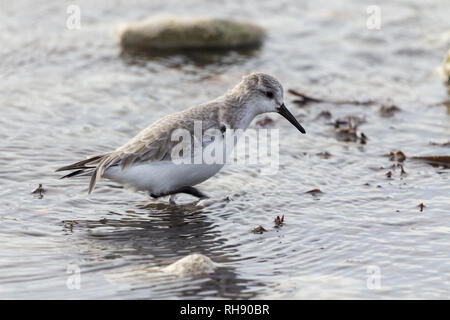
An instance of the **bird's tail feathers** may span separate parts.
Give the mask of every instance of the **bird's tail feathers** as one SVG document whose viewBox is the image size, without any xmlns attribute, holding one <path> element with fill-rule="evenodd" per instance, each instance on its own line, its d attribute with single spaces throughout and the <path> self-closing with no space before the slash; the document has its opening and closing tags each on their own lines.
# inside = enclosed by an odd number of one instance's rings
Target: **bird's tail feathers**
<svg viewBox="0 0 450 320">
<path fill-rule="evenodd" d="M 59 168 L 55 170 L 56 172 L 65 171 L 70 171 L 80 169 L 85 169 L 92 168 L 92 165 L 96 164 L 105 156 L 103 155 L 94 155 L 96 156 L 92 156 L 85 160 L 74 163 L 70 165 Z M 86 165 L 90 164 L 90 166 Z"/>
<path fill-rule="evenodd" d="M 56 170 L 56 172 L 65 171 L 73 171 L 68 174 L 61 177 L 60 179 L 70 178 L 77 176 L 91 176 L 91 179 L 89 187 L 88 194 L 90 194 L 95 186 L 96 183 L 100 178 L 103 173 L 102 165 L 104 161 L 103 161 L 108 154 L 104 154 L 102 155 L 98 155 L 92 156 L 85 160 L 77 162 L 67 166 L 62 167 Z M 99 172 L 99 166 L 101 170 Z"/>
</svg>

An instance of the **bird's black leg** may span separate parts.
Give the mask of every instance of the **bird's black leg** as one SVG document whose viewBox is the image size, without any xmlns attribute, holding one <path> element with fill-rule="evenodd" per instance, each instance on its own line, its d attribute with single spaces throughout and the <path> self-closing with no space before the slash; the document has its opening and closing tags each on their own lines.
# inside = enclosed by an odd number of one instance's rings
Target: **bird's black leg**
<svg viewBox="0 0 450 320">
<path fill-rule="evenodd" d="M 208 196 L 197 189 L 191 186 L 183 186 L 183 187 L 167 193 L 162 193 L 158 194 L 150 193 L 151 198 L 158 198 L 163 196 L 174 195 L 180 193 L 185 193 L 201 199 L 205 198 L 209 198 Z"/>
<path fill-rule="evenodd" d="M 170 193 L 171 194 L 184 193 L 189 194 L 196 197 L 201 199 L 203 198 L 207 198 L 209 197 L 197 189 L 191 186 L 184 186 Z"/>
</svg>

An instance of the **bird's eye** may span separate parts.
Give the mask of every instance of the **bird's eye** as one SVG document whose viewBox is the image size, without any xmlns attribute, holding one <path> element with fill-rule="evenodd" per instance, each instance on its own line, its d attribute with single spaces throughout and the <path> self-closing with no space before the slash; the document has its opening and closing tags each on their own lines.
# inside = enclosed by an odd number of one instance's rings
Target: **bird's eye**
<svg viewBox="0 0 450 320">
<path fill-rule="evenodd" d="M 265 94 L 268 98 L 272 99 L 274 96 L 273 92 L 269 91 L 266 91 Z"/>
</svg>

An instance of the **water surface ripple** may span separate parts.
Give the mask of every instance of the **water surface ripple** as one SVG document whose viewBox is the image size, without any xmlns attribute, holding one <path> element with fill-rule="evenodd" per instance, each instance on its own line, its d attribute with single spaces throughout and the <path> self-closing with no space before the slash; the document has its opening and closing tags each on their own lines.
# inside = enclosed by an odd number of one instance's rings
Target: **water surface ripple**
<svg viewBox="0 0 450 320">
<path fill-rule="evenodd" d="M 435 104 L 450 98 L 436 71 L 450 45 L 449 1 L 377 1 L 382 10 L 382 30 L 366 29 L 366 6 L 359 1 L 252 1 L 240 2 L 180 1 L 74 1 L 82 11 L 81 30 L 69 30 L 65 27 L 67 2 L 21 1 L 1 1 L 0 9 L 0 121 L 0 298 L 146 298 L 448 298 L 450 269 L 450 204 L 449 169 L 407 159 L 403 164 L 405 175 L 388 157 L 389 152 L 401 150 L 408 156 L 449 155 L 450 148 L 436 144 L 450 141 L 450 108 Z M 286 86 L 316 96 L 337 99 L 375 100 L 370 106 L 315 104 L 300 108 L 291 102 L 296 98 L 285 92 L 286 103 L 308 131 L 302 136 L 278 115 L 270 115 L 280 132 L 280 167 L 276 176 L 261 175 L 258 166 L 228 166 L 219 174 L 199 187 L 219 201 L 207 206 L 195 206 L 186 195 L 178 206 L 169 205 L 166 199 L 152 200 L 143 193 L 132 193 L 104 180 L 89 198 L 85 179 L 59 181 L 55 169 L 65 164 L 118 147 L 150 123 L 171 113 L 214 98 L 236 83 L 244 73 L 260 71 L 275 75 Z M 120 51 L 111 32 L 117 24 L 161 13 L 209 15 L 251 20 L 269 29 L 267 42 L 259 50 L 223 54 L 159 57 L 132 56 Z M 186 277 L 134 272 L 140 268 L 160 268 L 194 252 L 205 254 L 221 266 L 211 274 Z M 368 137 L 366 144 L 348 141 L 336 135 L 332 122 L 352 116 L 366 120 L 357 129 Z M 66 284 L 73 264 L 81 269 L 81 289 L 70 290 Z M 402 110 L 389 118 L 379 116 L 381 104 L 395 105 Z M 372 288 L 369 278 L 374 269 L 381 273 L 381 288 Z M 42 199 L 30 192 L 41 183 L 46 191 Z M 276 215 L 285 215 L 285 225 L 273 228 Z M 259 224 L 269 231 L 257 235 L 250 231 Z M 318 188 L 322 193 L 305 193 Z M 423 213 L 417 206 L 424 202 Z"/>
</svg>

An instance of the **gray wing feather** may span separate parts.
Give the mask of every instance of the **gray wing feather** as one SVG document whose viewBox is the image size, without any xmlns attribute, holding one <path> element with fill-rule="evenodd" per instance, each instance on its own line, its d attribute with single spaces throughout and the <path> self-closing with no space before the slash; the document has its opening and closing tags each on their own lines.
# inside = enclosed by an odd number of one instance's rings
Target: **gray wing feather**
<svg viewBox="0 0 450 320">
<path fill-rule="evenodd" d="M 171 160 L 171 153 L 172 147 L 179 141 L 171 141 L 172 132 L 176 129 L 181 128 L 188 130 L 192 135 L 194 121 L 199 120 L 203 120 L 203 130 L 216 126 L 218 121 L 216 112 L 211 112 L 214 107 L 212 104 L 211 109 L 199 108 L 195 107 L 181 112 L 170 115 L 158 121 L 146 128 L 124 145 L 112 152 L 104 156 L 98 164 L 91 177 L 88 194 L 92 192 L 97 182 L 108 168 L 118 164 L 122 170 L 136 163 L 152 162 L 156 161 Z M 185 116 L 189 113 L 189 117 Z"/>
</svg>

